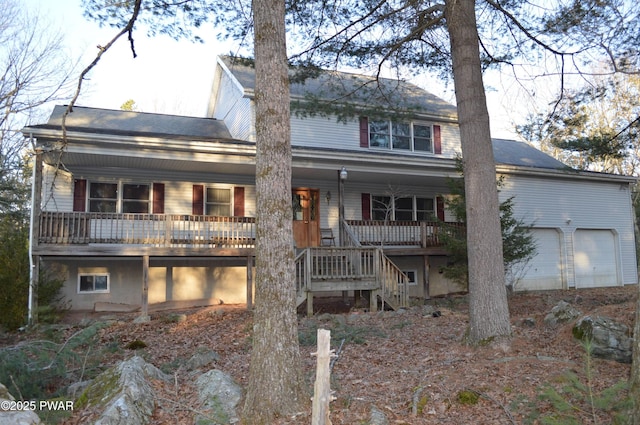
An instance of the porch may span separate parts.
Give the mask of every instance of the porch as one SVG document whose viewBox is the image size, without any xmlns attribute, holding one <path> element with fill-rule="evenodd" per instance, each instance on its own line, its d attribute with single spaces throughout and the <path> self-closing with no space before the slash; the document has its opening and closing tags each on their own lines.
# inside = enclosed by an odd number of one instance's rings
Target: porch
<svg viewBox="0 0 640 425">
<path fill-rule="evenodd" d="M 47 256 L 93 256 L 142 257 L 143 275 L 148 277 L 149 258 L 189 257 L 231 259 L 247 265 L 247 305 L 251 307 L 253 284 L 252 266 L 255 255 L 256 222 L 254 217 L 226 217 L 195 215 L 63 212 L 42 212 L 39 217 L 34 255 Z M 408 277 L 389 259 L 388 254 L 399 255 L 400 249 L 408 255 L 426 255 L 441 252 L 443 243 L 441 237 L 444 232 L 465 231 L 459 224 L 444 224 L 437 222 L 393 222 L 362 220 L 343 221 L 335 246 L 308 247 L 298 250 L 295 263 L 297 305 L 307 302 L 307 311 L 313 311 L 313 294 L 341 291 L 363 291 L 369 295 L 370 308 L 375 311 L 379 301 L 393 309 L 408 306 Z M 143 281 L 143 294 L 148 284 Z"/>
<path fill-rule="evenodd" d="M 254 217 L 232 217 L 196 215 L 107 213 L 67 212 L 45 212 L 40 213 L 37 229 L 37 250 L 48 252 L 53 248 L 67 247 L 69 254 L 73 253 L 79 255 L 92 245 L 120 247 L 187 248 L 205 250 L 211 254 L 221 249 L 255 249 L 256 222 Z M 444 232 L 464 232 L 464 226 L 458 223 L 443 223 L 435 221 L 401 221 L 345 220 L 336 242 L 336 246 L 377 246 L 385 249 L 395 247 L 420 248 L 440 247 L 444 244 L 441 237 Z"/>
</svg>

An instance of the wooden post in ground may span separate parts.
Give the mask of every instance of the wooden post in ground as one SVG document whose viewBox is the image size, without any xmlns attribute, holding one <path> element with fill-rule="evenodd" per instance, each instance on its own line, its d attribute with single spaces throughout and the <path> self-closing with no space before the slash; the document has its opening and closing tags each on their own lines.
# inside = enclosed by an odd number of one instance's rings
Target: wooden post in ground
<svg viewBox="0 0 640 425">
<path fill-rule="evenodd" d="M 308 290 L 307 293 L 307 304 L 306 302 L 307 308 L 307 315 L 308 317 L 312 317 L 314 312 L 313 309 L 313 292 L 310 290 Z"/>
<path fill-rule="evenodd" d="M 317 352 L 311 355 L 316 355 L 317 359 L 316 376 L 314 388 L 314 393 L 312 405 L 312 425 L 332 425 L 328 414 L 330 413 L 329 404 L 334 398 L 331 394 L 330 383 L 330 361 L 333 356 L 334 350 L 330 350 L 330 330 L 318 329 L 317 334 Z"/>
</svg>

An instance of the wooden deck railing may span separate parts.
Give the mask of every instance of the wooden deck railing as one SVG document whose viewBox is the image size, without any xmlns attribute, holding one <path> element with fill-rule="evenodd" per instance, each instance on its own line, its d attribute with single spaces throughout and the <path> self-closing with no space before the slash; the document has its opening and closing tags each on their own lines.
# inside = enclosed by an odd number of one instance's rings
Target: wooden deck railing
<svg viewBox="0 0 640 425">
<path fill-rule="evenodd" d="M 380 247 L 323 247 L 307 248 L 300 252 L 295 260 L 296 286 L 298 303 L 303 302 L 306 297 L 305 292 L 344 290 L 348 285 L 353 289 L 373 289 L 378 290 L 382 300 L 395 309 L 408 306 L 409 299 L 408 292 L 408 278 L 383 252 Z"/>
<path fill-rule="evenodd" d="M 101 213 L 62 212 L 42 212 L 40 216 L 40 225 L 38 242 L 42 244 L 140 244 L 160 246 L 182 246 L 233 247 L 242 248 L 254 247 L 255 235 L 255 217 L 224 217 L 193 215 L 149 214 Z"/>
<path fill-rule="evenodd" d="M 407 246 L 426 247 L 441 246 L 443 243 L 440 238 L 442 232 L 464 232 L 464 224 L 460 223 L 446 223 L 445 225 L 436 221 L 393 221 L 371 220 L 345 220 L 350 230 L 362 246 L 372 245 L 379 246 Z"/>
</svg>

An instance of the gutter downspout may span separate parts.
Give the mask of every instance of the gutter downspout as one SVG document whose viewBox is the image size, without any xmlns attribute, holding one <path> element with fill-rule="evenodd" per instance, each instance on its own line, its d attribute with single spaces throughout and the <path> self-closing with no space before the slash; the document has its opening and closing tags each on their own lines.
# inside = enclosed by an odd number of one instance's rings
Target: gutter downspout
<svg viewBox="0 0 640 425">
<path fill-rule="evenodd" d="M 36 150 L 34 157 L 33 164 L 31 195 L 31 211 L 30 216 L 29 239 L 28 254 L 29 252 L 29 281 L 28 304 L 28 325 L 33 325 L 33 307 L 34 285 L 34 270 L 35 266 L 33 256 L 33 232 L 35 219 L 34 214 L 35 188 L 35 183 L 36 175 L 35 170 L 38 154 Z M 33 137 L 32 133 L 29 133 L 29 138 L 31 146 L 33 146 Z"/>
</svg>

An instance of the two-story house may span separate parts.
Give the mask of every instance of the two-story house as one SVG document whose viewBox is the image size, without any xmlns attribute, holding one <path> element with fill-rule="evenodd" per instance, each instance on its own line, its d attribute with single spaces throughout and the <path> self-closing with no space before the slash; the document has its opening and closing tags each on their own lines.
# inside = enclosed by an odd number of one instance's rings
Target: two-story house
<svg viewBox="0 0 640 425">
<path fill-rule="evenodd" d="M 66 107 L 56 106 L 48 122 L 23 129 L 37 147 L 34 183 L 32 255 L 35 263 L 53 267 L 65 278 L 64 295 L 74 309 L 141 308 L 184 305 L 251 302 L 255 227 L 255 191 L 254 70 L 250 61 L 221 56 L 217 62 L 208 116 L 201 118 L 77 107 L 66 117 L 66 140 L 62 139 L 61 120 Z M 373 309 L 380 300 L 393 307 L 407 304 L 408 297 L 425 298 L 461 290 L 442 277 L 441 266 L 447 263 L 447 253 L 439 240 L 440 220 L 452 221 L 442 202 L 448 191 L 447 178 L 457 178 L 455 157 L 461 152 L 455 107 L 409 83 L 334 72 L 318 72 L 301 81 L 292 78 L 292 227 L 298 256 L 296 260 L 298 300 L 311 306 L 312 293 L 331 291 L 368 295 Z M 633 211 L 630 193 L 633 178 L 573 170 L 523 142 L 493 140 L 497 174 L 505 177 L 500 197 L 515 196 L 515 215 L 531 225 L 538 244 L 538 253 L 517 281 L 516 290 L 576 288 L 637 283 Z"/>
</svg>

